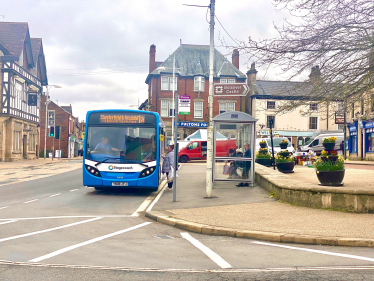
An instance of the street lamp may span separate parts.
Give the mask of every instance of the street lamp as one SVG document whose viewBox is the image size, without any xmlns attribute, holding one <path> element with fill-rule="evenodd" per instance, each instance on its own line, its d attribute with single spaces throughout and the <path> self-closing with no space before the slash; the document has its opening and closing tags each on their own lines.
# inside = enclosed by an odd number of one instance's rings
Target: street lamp
<svg viewBox="0 0 374 281">
<path fill-rule="evenodd" d="M 129 107 L 135 107 L 139 108 L 140 104 L 139 106 L 139 97 L 138 99 L 138 104 L 136 105 L 129 105 Z"/>
<path fill-rule="evenodd" d="M 44 159 L 46 159 L 46 145 L 47 129 L 47 125 L 48 125 L 47 121 L 48 115 L 47 116 L 48 110 L 48 105 L 50 101 L 49 98 L 49 89 L 53 87 L 56 88 L 62 88 L 61 86 L 57 85 L 47 85 L 46 88 L 46 99 L 45 106 L 46 104 L 45 111 L 46 109 L 45 122 L 45 134 L 44 151 Z"/>
</svg>

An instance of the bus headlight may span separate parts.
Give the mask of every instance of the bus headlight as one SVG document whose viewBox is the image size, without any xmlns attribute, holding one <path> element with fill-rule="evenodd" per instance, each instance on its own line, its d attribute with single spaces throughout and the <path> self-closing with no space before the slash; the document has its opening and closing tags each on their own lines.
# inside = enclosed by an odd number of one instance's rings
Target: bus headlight
<svg viewBox="0 0 374 281">
<path fill-rule="evenodd" d="M 154 167 L 150 167 L 148 168 L 147 168 L 141 171 L 139 177 L 140 178 L 142 178 L 150 175 L 157 169 Z"/>
<path fill-rule="evenodd" d="M 87 171 L 92 175 L 97 177 L 101 177 L 100 171 L 96 168 L 88 165 L 85 165 Z"/>
</svg>

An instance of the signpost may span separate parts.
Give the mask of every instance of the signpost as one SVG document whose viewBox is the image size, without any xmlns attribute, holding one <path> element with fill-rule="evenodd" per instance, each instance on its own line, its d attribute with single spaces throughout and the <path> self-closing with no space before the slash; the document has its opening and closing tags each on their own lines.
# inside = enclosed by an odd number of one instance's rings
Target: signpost
<svg viewBox="0 0 374 281">
<path fill-rule="evenodd" d="M 179 98 L 179 105 L 178 114 L 183 115 L 190 115 L 191 97 L 187 95 L 180 95 Z"/>
<path fill-rule="evenodd" d="M 249 87 L 244 83 L 225 84 L 219 83 L 215 83 L 214 86 L 214 96 L 246 96 L 247 92 L 249 91 Z"/>
<path fill-rule="evenodd" d="M 345 124 L 345 114 L 343 113 L 337 113 L 336 111 L 335 116 L 335 124 Z"/>
</svg>

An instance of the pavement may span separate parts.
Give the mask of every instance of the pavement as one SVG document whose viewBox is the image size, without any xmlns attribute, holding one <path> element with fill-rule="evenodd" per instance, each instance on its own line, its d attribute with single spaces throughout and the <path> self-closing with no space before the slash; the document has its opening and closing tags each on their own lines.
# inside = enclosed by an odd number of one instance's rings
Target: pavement
<svg viewBox="0 0 374 281">
<path fill-rule="evenodd" d="M 146 212 L 145 216 L 162 223 L 198 233 L 256 239 L 269 241 L 295 243 L 332 245 L 339 246 L 357 246 L 374 247 L 374 214 L 368 213 L 351 213 L 297 206 L 278 201 L 264 189 L 258 186 L 250 187 L 236 187 L 234 182 L 214 182 L 213 197 L 206 198 L 205 184 L 206 164 L 201 162 L 183 164 L 178 172 L 176 192 L 176 202 L 173 202 L 173 191 L 161 190 L 162 195 L 151 211 Z M 350 189 L 364 189 L 369 191 L 373 188 L 374 174 L 372 170 L 346 168 L 343 188 Z M 279 174 L 279 178 L 290 185 L 296 181 L 303 183 L 310 188 L 320 188 L 314 169 L 308 167 L 296 166 L 293 174 Z M 348 161 L 351 164 L 360 163 L 364 161 Z M 374 162 L 365 161 L 369 166 L 374 164 Z"/>
</svg>

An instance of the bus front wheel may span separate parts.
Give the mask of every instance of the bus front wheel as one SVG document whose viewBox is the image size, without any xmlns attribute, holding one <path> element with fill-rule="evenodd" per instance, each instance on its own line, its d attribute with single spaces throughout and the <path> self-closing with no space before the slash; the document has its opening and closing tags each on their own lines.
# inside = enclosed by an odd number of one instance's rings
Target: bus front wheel
<svg viewBox="0 0 374 281">
<path fill-rule="evenodd" d="M 184 155 L 180 157 L 180 162 L 183 163 L 187 163 L 188 159 L 188 157 Z"/>
</svg>

